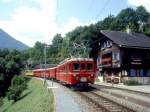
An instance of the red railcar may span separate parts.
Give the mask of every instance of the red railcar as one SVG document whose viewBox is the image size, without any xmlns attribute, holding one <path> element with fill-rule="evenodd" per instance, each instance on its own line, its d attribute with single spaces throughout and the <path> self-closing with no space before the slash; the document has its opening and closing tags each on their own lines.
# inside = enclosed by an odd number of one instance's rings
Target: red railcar
<svg viewBox="0 0 150 112">
<path fill-rule="evenodd" d="M 94 82 L 94 75 L 96 68 L 96 67 L 93 60 L 92 59 L 78 58 L 73 58 L 75 59 L 70 59 L 65 61 L 61 64 L 60 64 L 57 66 L 56 79 L 59 81 L 68 85 L 75 86 L 81 85 L 82 87 L 82 85 L 86 86 L 91 83 L 92 85 Z"/>
<path fill-rule="evenodd" d="M 57 67 L 52 67 L 54 68 L 48 68 L 49 75 L 48 78 L 51 79 L 56 79 L 56 71 Z"/>
<path fill-rule="evenodd" d="M 45 69 L 41 69 L 33 70 L 33 72 L 34 76 L 39 77 L 44 77 L 46 78 L 58 80 L 59 82 L 72 86 L 88 86 L 88 84 L 93 84 L 94 82 L 95 75 L 96 65 L 92 59 L 80 58 L 74 58 L 72 59 L 68 59 L 62 62 L 56 67 Z"/>
<path fill-rule="evenodd" d="M 48 79 L 49 77 L 49 69 L 45 69 L 43 72 L 43 77 Z"/>
<path fill-rule="evenodd" d="M 34 70 L 33 71 L 33 76 L 38 77 L 42 77 L 43 75 L 44 69 L 36 69 Z"/>
</svg>

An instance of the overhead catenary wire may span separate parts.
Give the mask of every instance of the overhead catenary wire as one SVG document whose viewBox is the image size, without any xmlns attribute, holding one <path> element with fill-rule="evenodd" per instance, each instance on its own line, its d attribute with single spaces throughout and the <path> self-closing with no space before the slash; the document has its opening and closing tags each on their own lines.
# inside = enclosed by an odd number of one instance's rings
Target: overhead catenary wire
<svg viewBox="0 0 150 112">
<path fill-rule="evenodd" d="M 110 2 L 112 0 L 107 0 L 104 4 L 103 6 L 98 13 L 95 18 L 95 20 L 99 19 L 97 18 L 100 17 L 103 12 L 106 8 Z"/>
</svg>

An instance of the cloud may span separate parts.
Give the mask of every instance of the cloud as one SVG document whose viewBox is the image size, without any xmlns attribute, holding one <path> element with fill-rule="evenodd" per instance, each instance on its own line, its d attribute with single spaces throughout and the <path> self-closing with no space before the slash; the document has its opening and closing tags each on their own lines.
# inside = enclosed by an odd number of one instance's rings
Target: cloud
<svg viewBox="0 0 150 112">
<path fill-rule="evenodd" d="M 68 23 L 67 23 L 62 27 L 60 28 L 58 32 L 62 34 L 62 36 L 65 36 L 66 33 L 73 30 L 74 29 L 78 26 L 83 26 L 91 24 L 89 23 L 79 21 L 79 19 L 74 17 L 70 17 Z"/>
<path fill-rule="evenodd" d="M 78 20 L 80 19 L 74 17 L 70 17 L 68 23 L 63 23 L 66 25 L 62 26 L 58 25 L 56 20 L 57 16 L 57 0 L 28 0 L 26 2 L 26 4 L 22 4 L 25 3 L 21 0 L 19 1 L 21 4 L 22 5 L 18 5 L 15 9 L 13 9 L 11 14 L 9 20 L 0 20 L 0 27 L 13 37 L 22 42 L 30 46 L 33 46 L 36 41 L 39 41 L 44 42 L 48 44 L 50 44 L 53 37 L 56 33 L 61 33 L 63 36 L 68 32 L 74 29 L 75 27 L 80 26 L 89 25 L 89 23 L 85 23 Z M 4 2 L 8 1 L 10 2 L 12 0 L 3 0 Z M 31 3 L 32 1 L 32 5 Z"/>
<path fill-rule="evenodd" d="M 150 12 L 150 0 L 128 0 L 128 4 L 135 6 L 139 6 L 142 5 Z"/>
<path fill-rule="evenodd" d="M 56 0 L 29 0 L 36 3 L 41 7 L 39 8 L 35 6 L 21 5 L 15 8 L 11 14 L 11 19 L 7 20 L 0 20 L 0 25 L 2 29 L 3 29 L 12 36 L 18 40 L 19 40 L 30 46 L 33 46 L 36 41 L 38 41 L 50 43 L 50 41 L 57 30 L 57 25 L 55 21 L 56 15 Z"/>
</svg>

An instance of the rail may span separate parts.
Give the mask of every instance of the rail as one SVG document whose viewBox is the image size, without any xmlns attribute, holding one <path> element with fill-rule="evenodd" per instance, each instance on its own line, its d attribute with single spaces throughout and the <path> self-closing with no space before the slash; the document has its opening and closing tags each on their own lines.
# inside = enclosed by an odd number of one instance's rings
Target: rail
<svg viewBox="0 0 150 112">
<path fill-rule="evenodd" d="M 103 112 L 135 112 L 135 111 L 128 108 L 122 105 L 115 102 L 100 95 L 94 92 L 90 91 L 91 92 L 78 92 L 78 94 L 85 98 L 89 101 L 95 104 L 96 106 L 97 104 L 97 108 L 101 108 Z"/>
</svg>

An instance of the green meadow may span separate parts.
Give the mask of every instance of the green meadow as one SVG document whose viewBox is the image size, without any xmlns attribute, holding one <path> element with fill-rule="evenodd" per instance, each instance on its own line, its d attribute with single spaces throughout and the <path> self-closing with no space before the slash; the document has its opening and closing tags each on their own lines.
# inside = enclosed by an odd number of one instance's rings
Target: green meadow
<svg viewBox="0 0 150 112">
<path fill-rule="evenodd" d="M 42 81 L 37 79 L 31 78 L 28 82 L 28 87 L 23 93 L 21 97 L 17 102 L 13 103 L 12 101 L 8 101 L 7 98 L 4 98 L 4 104 L 0 108 L 0 112 L 54 112 L 54 96 L 51 90 L 48 91 L 45 84 L 44 86 Z"/>
</svg>

